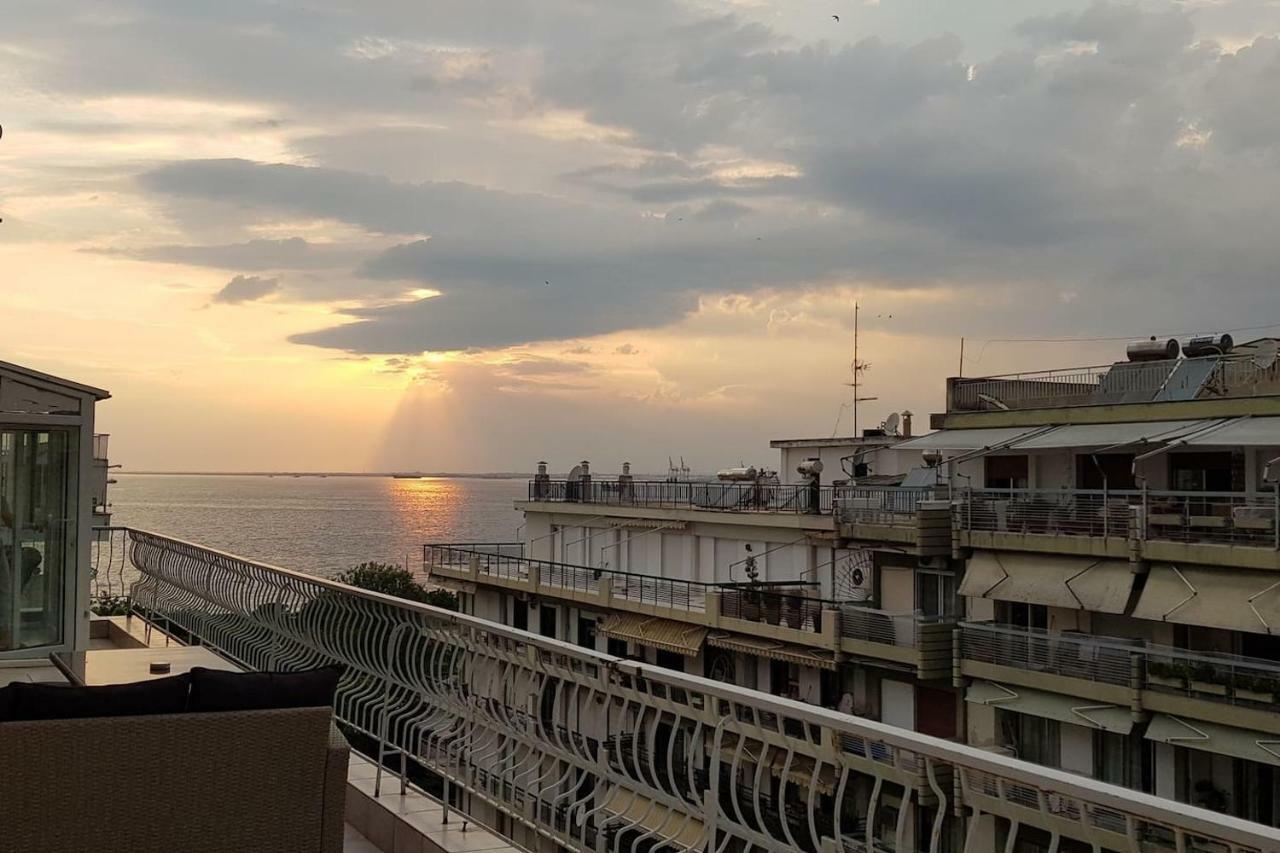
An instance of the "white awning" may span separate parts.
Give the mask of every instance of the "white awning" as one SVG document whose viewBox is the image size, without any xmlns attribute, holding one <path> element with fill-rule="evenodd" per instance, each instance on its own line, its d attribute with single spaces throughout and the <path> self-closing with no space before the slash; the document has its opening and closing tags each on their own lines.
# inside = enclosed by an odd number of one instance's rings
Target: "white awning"
<svg viewBox="0 0 1280 853">
<path fill-rule="evenodd" d="M 1191 720 L 1159 713 L 1153 716 L 1145 735 L 1147 739 L 1179 746 L 1280 766 L 1280 739 L 1275 735 L 1198 720 Z"/>
<path fill-rule="evenodd" d="M 1001 445 L 1023 436 L 1043 430 L 1043 427 L 1022 428 L 990 428 L 942 430 L 902 442 L 893 446 L 893 450 L 914 450 L 973 451 Z"/>
<path fill-rule="evenodd" d="M 1135 578 L 1128 561 L 1121 560 L 978 550 L 968 561 L 959 591 L 962 596 L 1035 604 L 1108 613 L 1124 613 Z"/>
<path fill-rule="evenodd" d="M 1123 706 L 1095 702 L 1054 693 L 976 680 L 966 691 L 965 700 L 975 704 L 991 706 L 1043 718 L 1127 735 L 1134 725 L 1131 709 Z"/>
<path fill-rule="evenodd" d="M 1215 446 L 1280 447 L 1280 417 L 1250 417 L 1238 419 L 1222 428 L 1210 431 L 1202 437 L 1198 436 L 1186 440 L 1187 446 Z"/>
<path fill-rule="evenodd" d="M 1110 447 L 1116 445 L 1132 445 L 1138 449 L 1144 444 L 1159 444 L 1176 439 L 1192 431 L 1210 426 L 1215 420 L 1180 420 L 1174 421 L 1130 422 L 1124 423 L 1065 425 L 1041 434 L 1019 441 L 1010 449 L 1021 450 Z"/>
<path fill-rule="evenodd" d="M 1273 573 L 1225 568 L 1159 564 L 1152 566 L 1141 596 L 1132 615 L 1137 618 L 1260 633 L 1280 632 L 1280 576 Z"/>
</svg>

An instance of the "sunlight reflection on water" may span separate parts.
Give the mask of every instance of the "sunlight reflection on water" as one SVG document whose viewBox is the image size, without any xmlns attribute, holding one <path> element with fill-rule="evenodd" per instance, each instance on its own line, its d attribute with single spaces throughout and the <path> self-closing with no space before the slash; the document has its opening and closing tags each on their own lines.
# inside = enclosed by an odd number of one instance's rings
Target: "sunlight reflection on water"
<svg viewBox="0 0 1280 853">
<path fill-rule="evenodd" d="M 115 524 L 154 531 L 288 568 L 328 575 L 365 560 L 379 560 L 420 567 L 423 542 L 513 541 L 522 519 L 512 502 L 526 495 L 526 480 L 441 478 L 399 479 L 384 477 L 287 477 L 120 474 L 109 492 Z"/>
</svg>

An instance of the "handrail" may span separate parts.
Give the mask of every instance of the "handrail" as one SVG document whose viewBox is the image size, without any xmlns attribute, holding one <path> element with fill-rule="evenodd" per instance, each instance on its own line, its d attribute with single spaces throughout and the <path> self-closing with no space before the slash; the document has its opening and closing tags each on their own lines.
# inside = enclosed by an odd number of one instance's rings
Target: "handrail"
<svg viewBox="0 0 1280 853">
<path fill-rule="evenodd" d="M 663 481 L 589 478 L 584 480 L 535 478 L 528 482 L 528 501 L 545 502 L 683 508 L 722 512 L 772 512 L 806 514 L 826 514 L 832 510 L 833 491 L 831 486 L 766 482 L 730 482 L 714 480 L 684 481 Z"/>
<path fill-rule="evenodd" d="M 914 754 L 937 798 L 935 826 L 988 814 L 1072 833 L 1057 816 L 1065 805 L 1079 815 L 1080 834 L 1095 839 L 1102 834 L 1117 850 L 1140 832 L 1172 851 L 1203 841 L 1256 852 L 1280 848 L 1280 830 L 934 737 L 729 684 L 618 658 L 474 617 L 396 598 L 139 530 L 128 531 L 132 560 L 143 576 L 132 592 L 141 611 L 251 668 L 297 669 L 335 660 L 346 665 L 335 710 L 342 723 L 375 743 L 380 759 L 401 754 L 444 781 L 446 804 L 453 785 L 537 833 L 576 851 L 595 850 L 598 831 L 656 837 L 675 850 L 714 849 L 732 842 L 766 850 L 819 849 L 867 838 L 851 810 L 838 809 L 830 824 L 760 814 L 758 761 L 782 773 L 777 799 L 813 803 L 820 790 L 853 791 L 857 774 L 892 774 L 902 761 L 873 761 L 863 756 Z M 597 775 L 607 762 L 598 750 L 626 735 L 649 742 L 612 767 L 606 780 Z M 954 804 L 936 776 L 948 767 L 958 773 L 962 802 Z M 829 747 L 850 738 L 869 743 L 862 755 Z M 656 749 L 659 724 L 680 736 Z M 902 789 L 902 807 L 913 806 L 914 786 Z M 899 820 L 894 848 L 904 850 L 903 820 Z M 937 851 L 943 833 L 933 832 L 931 849 Z M 881 785 L 869 793 L 873 814 Z M 656 808 L 663 817 L 653 824 L 645 819 Z M 650 803 L 640 816 L 629 806 Z M 569 819 L 547 821 L 564 809 Z M 587 726 L 589 738 L 571 736 Z M 375 797 L 383 783 L 380 762 Z"/>
</svg>

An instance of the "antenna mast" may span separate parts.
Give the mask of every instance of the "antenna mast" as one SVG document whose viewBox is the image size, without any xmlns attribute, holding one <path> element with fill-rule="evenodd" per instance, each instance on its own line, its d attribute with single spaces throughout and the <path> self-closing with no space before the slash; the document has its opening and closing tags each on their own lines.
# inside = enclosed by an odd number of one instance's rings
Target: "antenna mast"
<svg viewBox="0 0 1280 853">
<path fill-rule="evenodd" d="M 858 419 L 858 402 L 878 400 L 876 396 L 860 397 L 859 392 L 862 385 L 862 373 L 869 368 L 871 364 L 861 362 L 859 358 L 859 316 L 860 306 L 855 300 L 854 313 L 854 341 L 852 371 L 853 377 L 851 382 L 846 384 L 853 388 L 852 408 L 853 422 L 853 433 L 855 438 L 859 436 Z"/>
</svg>

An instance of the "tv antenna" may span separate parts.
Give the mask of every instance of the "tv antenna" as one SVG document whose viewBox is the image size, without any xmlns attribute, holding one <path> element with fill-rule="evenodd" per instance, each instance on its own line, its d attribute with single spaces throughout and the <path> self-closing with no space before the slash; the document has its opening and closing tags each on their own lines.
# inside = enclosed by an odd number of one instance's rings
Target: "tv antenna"
<svg viewBox="0 0 1280 853">
<path fill-rule="evenodd" d="M 859 396 L 860 390 L 863 385 L 863 373 L 871 367 L 870 363 L 861 361 L 859 357 L 859 305 L 855 300 L 854 313 L 854 345 L 853 360 L 851 365 L 852 381 L 846 384 L 853 389 L 852 407 L 853 427 L 853 433 L 855 438 L 859 436 L 858 421 L 858 406 L 859 402 L 873 401 L 879 398 L 874 396 Z"/>
</svg>

